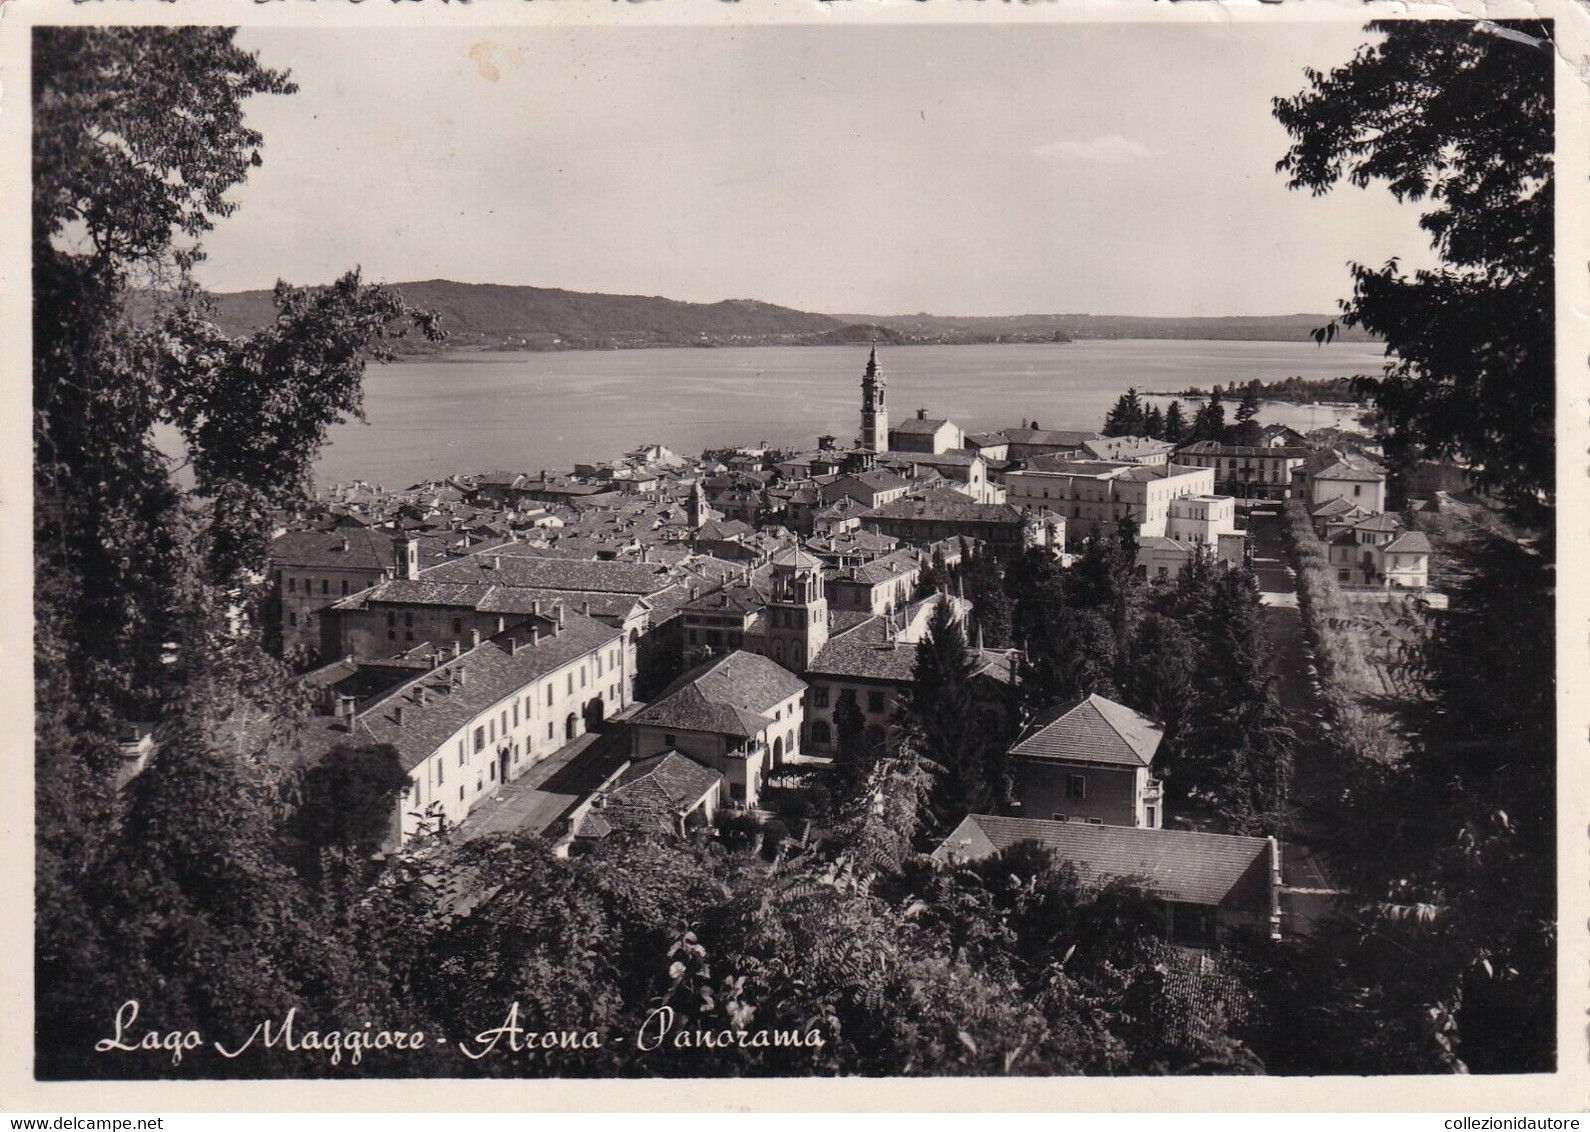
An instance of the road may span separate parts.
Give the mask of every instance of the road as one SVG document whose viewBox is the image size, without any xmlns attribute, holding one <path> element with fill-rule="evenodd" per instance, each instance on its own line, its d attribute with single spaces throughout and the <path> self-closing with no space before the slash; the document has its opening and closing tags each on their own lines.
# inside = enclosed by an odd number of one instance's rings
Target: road
<svg viewBox="0 0 1590 1132">
<path fill-rule="evenodd" d="M 625 729 L 610 722 L 605 732 L 590 732 L 570 742 L 500 790 L 498 794 L 471 813 L 460 829 L 466 839 L 488 835 L 520 832 L 539 836 L 554 828 L 560 819 L 597 788 L 629 758 L 629 738 Z"/>
<path fill-rule="evenodd" d="M 1278 695 L 1283 706 L 1292 713 L 1297 731 L 1289 809 L 1282 831 L 1285 926 L 1288 931 L 1305 932 L 1328 911 L 1338 892 L 1329 878 L 1321 804 L 1328 799 L 1333 788 L 1330 745 L 1324 740 L 1324 717 L 1298 608 L 1295 577 L 1286 560 L 1280 508 L 1273 511 L 1255 511 L 1250 517 L 1254 567 L 1264 603 L 1266 626 L 1275 654 Z"/>
</svg>

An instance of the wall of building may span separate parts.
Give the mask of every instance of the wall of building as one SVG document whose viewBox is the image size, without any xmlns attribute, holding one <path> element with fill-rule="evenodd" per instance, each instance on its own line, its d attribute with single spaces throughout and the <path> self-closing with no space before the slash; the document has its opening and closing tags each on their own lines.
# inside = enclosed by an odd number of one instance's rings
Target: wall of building
<svg viewBox="0 0 1590 1132">
<path fill-rule="evenodd" d="M 384 571 L 287 566 L 272 570 L 280 613 L 284 652 L 298 649 L 323 650 L 321 622 L 319 611 L 347 596 L 361 592 L 382 579 Z M 339 653 L 319 651 L 321 656 L 344 655 Z"/>
<path fill-rule="evenodd" d="M 1071 821 L 1095 818 L 1112 825 L 1143 826 L 1147 818 L 1145 800 L 1149 782 L 1147 768 L 1117 768 L 1095 764 L 1065 763 L 1027 758 L 1012 758 L 1011 765 L 1022 816 L 1050 820 L 1061 814 Z M 1074 775 L 1083 779 L 1085 798 L 1067 797 L 1067 781 Z"/>
<path fill-rule="evenodd" d="M 1310 508 L 1316 507 L 1335 498 L 1344 498 L 1368 513 L 1381 513 L 1385 510 L 1385 482 L 1315 479 L 1310 483 Z"/>
<path fill-rule="evenodd" d="M 865 722 L 865 728 L 877 738 L 886 737 L 892 720 L 900 707 L 900 689 L 898 685 L 881 681 L 871 682 L 827 678 L 808 674 L 810 683 L 804 703 L 806 726 L 804 731 L 807 749 L 811 754 L 829 756 L 836 754 L 838 749 L 838 735 L 834 720 L 834 712 L 843 691 L 849 689 L 854 693 Z M 818 722 L 826 727 L 827 741 L 822 740 L 823 731 L 812 726 Z"/>
<path fill-rule="evenodd" d="M 438 802 L 449 826 L 459 824 L 473 808 L 588 729 L 588 718 L 595 714 L 593 701 L 599 702 L 604 719 L 627 707 L 629 680 L 623 666 L 625 651 L 616 639 L 581 658 L 540 677 L 477 714 L 468 725 L 453 733 L 436 751 L 410 771 L 411 787 L 408 796 L 400 802 L 402 838 L 407 839 L 419 829 L 422 821 L 411 814 Z M 395 701 L 388 699 L 374 709 L 387 711 Z M 425 710 L 418 704 L 404 710 Z"/>
</svg>

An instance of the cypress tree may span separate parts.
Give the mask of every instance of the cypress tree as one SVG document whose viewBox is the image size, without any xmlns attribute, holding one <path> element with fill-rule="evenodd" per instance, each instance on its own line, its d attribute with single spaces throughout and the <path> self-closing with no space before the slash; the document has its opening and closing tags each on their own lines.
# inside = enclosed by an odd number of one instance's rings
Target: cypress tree
<svg viewBox="0 0 1590 1132">
<path fill-rule="evenodd" d="M 1183 438 L 1185 427 L 1181 406 L 1179 400 L 1172 400 L 1165 411 L 1161 435 L 1162 439 L 1174 443 L 1179 443 Z"/>
</svg>

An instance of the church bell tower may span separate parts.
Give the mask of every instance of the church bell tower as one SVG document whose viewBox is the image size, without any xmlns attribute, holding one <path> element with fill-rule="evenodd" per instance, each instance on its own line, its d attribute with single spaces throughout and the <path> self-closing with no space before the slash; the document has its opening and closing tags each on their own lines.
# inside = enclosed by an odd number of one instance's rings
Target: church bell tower
<svg viewBox="0 0 1590 1132">
<path fill-rule="evenodd" d="M 860 447 L 876 453 L 888 452 L 888 417 L 885 401 L 886 378 L 879 368 L 874 344 L 861 383 L 862 397 Z"/>
<path fill-rule="evenodd" d="M 828 641 L 828 610 L 822 574 L 823 562 L 795 546 L 772 558 L 772 595 L 765 612 L 768 618 L 767 635 L 772 659 L 795 673 L 803 673 L 816 658 Z"/>
</svg>

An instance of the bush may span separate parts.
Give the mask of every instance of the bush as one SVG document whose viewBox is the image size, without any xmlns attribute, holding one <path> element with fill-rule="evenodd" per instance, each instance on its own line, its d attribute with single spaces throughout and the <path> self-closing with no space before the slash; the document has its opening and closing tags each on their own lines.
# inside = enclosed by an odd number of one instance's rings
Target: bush
<svg viewBox="0 0 1590 1132">
<path fill-rule="evenodd" d="M 783 821 L 776 818 L 768 821 L 761 826 L 762 842 L 762 855 L 771 861 L 777 857 L 780 846 L 789 839 L 790 831 Z"/>
<path fill-rule="evenodd" d="M 717 815 L 715 824 L 719 836 L 726 847 L 732 850 L 746 850 L 754 847 L 761 830 L 761 826 L 753 815 L 742 811 L 720 810 Z"/>
<path fill-rule="evenodd" d="M 803 792 L 789 792 L 780 796 L 772 808 L 791 829 L 798 829 L 810 820 L 814 807 Z"/>
</svg>

